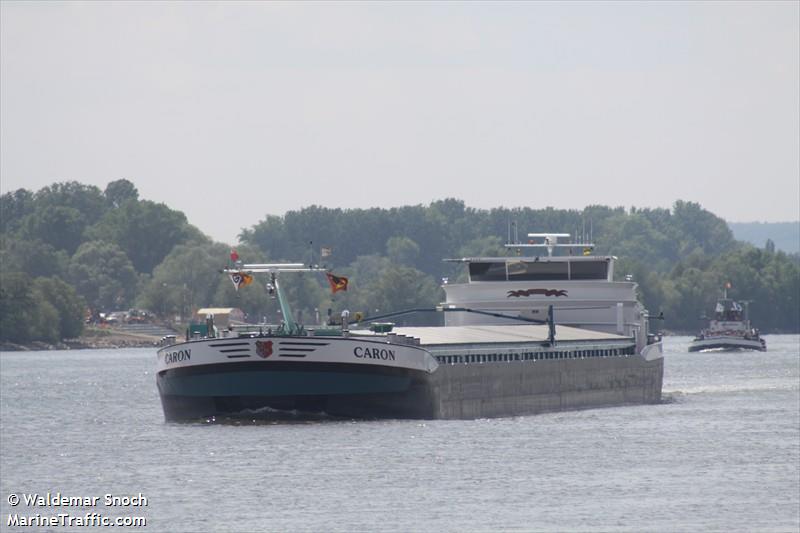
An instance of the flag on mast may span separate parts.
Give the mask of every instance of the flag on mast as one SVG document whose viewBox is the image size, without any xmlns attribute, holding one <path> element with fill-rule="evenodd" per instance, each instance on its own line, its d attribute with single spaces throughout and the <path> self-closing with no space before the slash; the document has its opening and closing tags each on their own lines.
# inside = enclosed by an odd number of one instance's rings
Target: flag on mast
<svg viewBox="0 0 800 533">
<path fill-rule="evenodd" d="M 341 276 L 336 276 L 329 272 L 326 272 L 326 276 L 329 282 L 333 294 L 341 290 L 346 292 L 348 283 L 348 278 Z"/>
<path fill-rule="evenodd" d="M 241 272 L 230 274 L 230 278 L 237 292 L 240 286 L 245 286 L 249 284 L 253 281 L 253 277 L 247 273 Z"/>
</svg>

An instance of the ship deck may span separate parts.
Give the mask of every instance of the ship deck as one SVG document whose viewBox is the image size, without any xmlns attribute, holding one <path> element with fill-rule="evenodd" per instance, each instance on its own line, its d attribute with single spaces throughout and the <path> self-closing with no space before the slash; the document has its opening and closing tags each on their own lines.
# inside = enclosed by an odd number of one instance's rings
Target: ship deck
<svg viewBox="0 0 800 533">
<path fill-rule="evenodd" d="M 427 348 L 462 345 L 537 343 L 548 343 L 548 325 L 476 325 L 470 326 L 423 327 L 395 327 L 392 332 L 397 335 L 418 339 L 421 346 Z M 557 343 L 630 343 L 634 340 L 625 336 L 561 325 L 557 325 L 555 337 Z"/>
</svg>

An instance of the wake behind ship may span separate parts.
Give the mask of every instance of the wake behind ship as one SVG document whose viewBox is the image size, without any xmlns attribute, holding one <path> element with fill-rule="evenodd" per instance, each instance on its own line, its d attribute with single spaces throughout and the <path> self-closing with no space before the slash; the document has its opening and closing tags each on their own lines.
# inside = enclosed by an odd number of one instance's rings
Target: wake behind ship
<svg viewBox="0 0 800 533">
<path fill-rule="evenodd" d="M 158 349 L 157 382 L 166 421 L 191 420 L 223 416 L 256 416 L 278 412 L 305 413 L 357 418 L 380 418 L 457 419 L 508 416 L 593 407 L 660 402 L 663 371 L 660 339 L 654 336 L 628 335 L 557 324 L 551 311 L 549 320 L 542 324 L 470 324 L 457 326 L 393 328 L 391 324 L 373 323 L 371 329 L 350 329 L 345 319 L 340 327 L 304 327 L 296 323 L 280 289 L 278 273 L 318 270 L 300 265 L 238 265 L 225 271 L 234 278 L 267 272 L 280 303 L 285 322 L 279 326 L 253 325 L 235 327 L 216 335 L 212 324 L 206 337 L 189 339 Z M 459 309 L 463 312 L 481 313 L 479 309 Z"/>
</svg>

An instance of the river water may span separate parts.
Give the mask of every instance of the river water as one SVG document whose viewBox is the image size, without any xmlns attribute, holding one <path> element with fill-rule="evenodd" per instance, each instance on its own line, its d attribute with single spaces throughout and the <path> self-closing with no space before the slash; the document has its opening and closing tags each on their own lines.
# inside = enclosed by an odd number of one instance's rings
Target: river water
<svg viewBox="0 0 800 533">
<path fill-rule="evenodd" d="M 468 421 L 324 421 L 245 424 L 165 424 L 154 380 L 155 349 L 94 350 L 0 353 L 0 531 L 70 531 L 92 529 L 76 525 L 92 512 L 107 518 L 143 517 L 146 526 L 113 528 L 120 531 L 171 532 L 232 531 L 403 531 L 778 531 L 797 532 L 800 528 L 800 337 L 792 335 L 767 336 L 768 353 L 687 353 L 688 337 L 670 337 L 665 340 L 664 404 L 613 408 L 522 417 Z M 50 506 L 25 503 L 26 494 L 97 498 L 95 505 Z M 18 518 L 55 517 L 69 514 L 51 527 L 24 527 Z M 122 497 L 113 507 L 105 505 L 106 494 Z"/>
</svg>

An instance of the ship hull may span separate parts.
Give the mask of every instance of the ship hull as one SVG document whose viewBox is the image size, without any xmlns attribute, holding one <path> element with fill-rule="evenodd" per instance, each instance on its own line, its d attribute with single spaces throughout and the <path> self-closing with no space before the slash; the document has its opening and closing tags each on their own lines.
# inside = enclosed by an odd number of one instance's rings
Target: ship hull
<svg viewBox="0 0 800 533">
<path fill-rule="evenodd" d="M 272 411 L 315 413 L 323 412 L 332 416 L 363 417 L 426 417 L 432 410 L 424 405 L 427 377 L 438 365 L 427 351 L 414 346 L 391 344 L 374 340 L 346 338 L 276 337 L 213 339 L 186 342 L 159 350 L 156 380 L 166 421 L 174 421 L 238 415 L 269 417 Z"/>
<path fill-rule="evenodd" d="M 424 405 L 425 372 L 380 366 L 290 362 L 270 364 L 244 363 L 229 365 L 206 365 L 202 367 L 168 370 L 158 374 L 157 381 L 166 421 L 188 420 L 221 416 L 272 417 L 275 411 L 303 414 L 323 413 L 334 416 L 375 418 L 379 417 L 412 418 L 425 417 L 431 410 Z"/>
<path fill-rule="evenodd" d="M 762 339 L 745 339 L 741 337 L 731 336 L 720 336 L 718 337 L 708 337 L 701 339 L 694 339 L 688 348 L 689 352 L 695 352 L 716 350 L 721 351 L 736 351 L 741 350 L 766 351 L 766 342 Z"/>
<path fill-rule="evenodd" d="M 442 365 L 431 378 L 436 407 L 435 418 L 448 419 L 467 419 L 514 416 L 614 406 L 660 403 L 663 374 L 663 357 L 649 361 L 640 356 L 552 360 L 529 362 L 493 363 L 482 365 Z"/>
<path fill-rule="evenodd" d="M 439 364 L 430 371 L 415 368 L 393 367 L 378 362 L 366 365 L 315 361 L 250 361 L 169 368 L 157 372 L 157 382 L 166 421 L 198 420 L 215 417 L 282 418 L 288 414 L 301 418 L 313 417 L 323 413 L 334 417 L 363 418 L 466 419 L 513 416 L 610 406 L 660 403 L 664 358 L 654 357 L 648 360 L 640 354 L 593 357 L 564 356 L 560 359 L 520 360 L 500 362 Z M 653 345 L 653 351 L 661 351 L 659 345 Z"/>
</svg>

